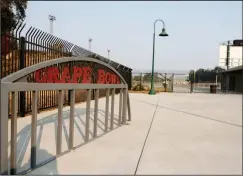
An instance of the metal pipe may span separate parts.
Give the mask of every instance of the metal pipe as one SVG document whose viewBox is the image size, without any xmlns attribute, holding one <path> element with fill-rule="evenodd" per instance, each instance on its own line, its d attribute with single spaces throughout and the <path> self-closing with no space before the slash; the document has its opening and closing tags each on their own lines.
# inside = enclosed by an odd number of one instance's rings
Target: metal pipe
<svg viewBox="0 0 243 176">
<path fill-rule="evenodd" d="M 109 131 L 108 130 L 108 120 L 109 116 L 108 118 L 109 114 L 109 97 L 110 89 L 108 89 L 110 88 L 106 89 L 106 100 L 105 115 L 105 132 Z"/>
<path fill-rule="evenodd" d="M 62 151 L 61 152 L 62 148 L 62 127 L 63 111 L 63 104 L 64 96 L 64 92 L 63 90 L 59 90 L 58 99 L 58 109 L 57 124 L 58 122 L 57 129 L 57 135 L 56 150 L 56 155 L 58 156 L 60 155 Z"/>
<path fill-rule="evenodd" d="M 98 114 L 98 107 L 99 93 L 99 89 L 95 89 L 95 98 L 94 113 L 94 123 L 93 136 L 96 137 L 97 137 L 97 128 Z"/>
<path fill-rule="evenodd" d="M 115 88 L 112 89 L 111 105 L 111 114 L 110 127 L 111 131 L 113 129 L 114 121 L 114 111 L 115 97 Z"/>
<path fill-rule="evenodd" d="M 122 104 L 123 98 L 122 100 L 123 95 L 122 97 L 123 92 L 121 88 L 120 90 L 119 99 L 119 116 L 118 125 L 120 125 L 122 120 Z"/>
<path fill-rule="evenodd" d="M 85 132 L 85 142 L 88 142 L 89 140 L 89 133 L 90 119 L 90 109 L 91 95 L 91 89 L 88 89 L 87 95 L 86 108 L 86 117 Z"/>
<path fill-rule="evenodd" d="M 16 174 L 17 164 L 16 166 L 16 161 L 17 143 L 17 117 L 18 99 L 18 94 L 15 90 L 15 92 L 12 92 L 11 109 L 11 151 L 10 156 L 11 154 L 10 172 L 11 175 L 15 175 Z M 6 133 L 5 135 L 7 135 Z"/>
<path fill-rule="evenodd" d="M 32 113 L 31 130 L 31 167 L 32 169 L 36 168 L 36 154 L 37 156 L 36 143 L 37 127 L 37 114 L 38 110 L 37 107 L 38 95 L 38 91 L 33 91 L 32 94 Z"/>
<path fill-rule="evenodd" d="M 71 98 L 70 103 L 70 120 L 69 135 L 69 149 L 70 151 L 73 147 L 74 135 L 74 120 L 75 104 L 75 90 L 71 90 L 70 93 L 70 100 Z"/>
</svg>

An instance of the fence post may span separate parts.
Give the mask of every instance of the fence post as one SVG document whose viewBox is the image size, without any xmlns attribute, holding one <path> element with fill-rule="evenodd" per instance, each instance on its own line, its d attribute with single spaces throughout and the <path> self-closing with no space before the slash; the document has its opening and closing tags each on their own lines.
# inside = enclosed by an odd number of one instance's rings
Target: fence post
<svg viewBox="0 0 243 176">
<path fill-rule="evenodd" d="M 173 90 L 174 86 L 174 73 L 172 76 L 172 92 L 174 92 L 174 88 Z"/>
<path fill-rule="evenodd" d="M 195 74 L 194 70 L 191 70 L 189 74 L 190 86 L 190 93 L 194 92 L 193 91 L 193 85 L 195 81 Z"/>
<path fill-rule="evenodd" d="M 26 48 L 25 43 L 25 39 L 24 37 L 20 37 L 20 45 L 19 60 L 19 70 L 24 69 L 25 67 L 25 52 Z M 19 102 L 20 104 L 19 108 L 20 107 L 19 111 L 20 113 L 20 117 L 24 117 L 25 115 L 25 92 L 23 91 L 21 92 L 20 93 L 20 98 Z"/>
<path fill-rule="evenodd" d="M 72 90 L 68 90 L 68 104 L 70 107 L 71 103 L 71 94 Z M 72 52 L 69 52 L 68 56 L 69 54 L 69 57 L 72 57 Z M 74 96 L 75 96 L 75 95 L 74 94 Z"/>
<path fill-rule="evenodd" d="M 167 92 L 167 73 L 165 73 L 165 92 Z"/>
<path fill-rule="evenodd" d="M 129 75 L 129 90 L 133 89 L 132 88 L 132 70 L 130 70 Z"/>
</svg>

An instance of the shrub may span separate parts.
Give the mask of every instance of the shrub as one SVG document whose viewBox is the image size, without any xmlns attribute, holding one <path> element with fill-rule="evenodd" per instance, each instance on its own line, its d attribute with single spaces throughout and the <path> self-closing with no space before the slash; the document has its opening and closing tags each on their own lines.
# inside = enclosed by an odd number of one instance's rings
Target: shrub
<svg viewBox="0 0 243 176">
<path fill-rule="evenodd" d="M 144 91 L 145 89 L 143 85 L 138 84 L 136 85 L 131 89 L 134 91 Z"/>
</svg>

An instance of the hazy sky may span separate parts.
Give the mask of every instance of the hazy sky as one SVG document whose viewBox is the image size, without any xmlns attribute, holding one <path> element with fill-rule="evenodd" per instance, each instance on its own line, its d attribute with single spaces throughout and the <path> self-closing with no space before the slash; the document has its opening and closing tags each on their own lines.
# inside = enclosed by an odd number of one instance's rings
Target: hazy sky
<svg viewBox="0 0 243 176">
<path fill-rule="evenodd" d="M 212 2 L 208 1 L 188 2 L 171 1 L 163 2 L 150 1 L 146 2 L 140 1 L 129 2 L 129 1 L 120 2 L 116 1 L 110 2 L 102 2 L 62 1 L 29 1 L 26 21 L 28 26 L 33 26 L 47 32 L 49 31 L 49 25 L 48 14 L 55 15 L 57 20 L 54 23 L 54 35 L 87 49 L 88 49 L 88 38 L 93 38 L 92 51 L 107 57 L 107 47 L 111 50 L 111 59 L 135 69 L 151 69 L 153 24 L 156 19 L 161 18 L 165 23 L 169 37 L 156 37 L 155 62 L 155 69 L 166 70 L 187 70 L 201 67 L 206 68 L 211 68 L 217 65 L 219 50 L 218 52 L 219 43 L 227 40 L 238 39 L 242 39 L 242 2 L 238 1 Z M 157 23 L 156 28 L 156 33 L 159 34 L 162 28 L 162 23 Z"/>
</svg>

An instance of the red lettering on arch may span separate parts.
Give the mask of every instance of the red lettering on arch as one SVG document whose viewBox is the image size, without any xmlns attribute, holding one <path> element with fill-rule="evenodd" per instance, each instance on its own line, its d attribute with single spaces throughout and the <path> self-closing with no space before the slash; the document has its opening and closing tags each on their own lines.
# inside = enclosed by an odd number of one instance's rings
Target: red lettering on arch
<svg viewBox="0 0 243 176">
<path fill-rule="evenodd" d="M 114 84 L 115 83 L 114 79 L 115 81 L 115 74 L 111 74 L 110 83 L 110 84 Z"/>
<path fill-rule="evenodd" d="M 62 75 L 61 76 L 60 83 L 69 83 L 70 79 L 70 74 L 69 69 L 66 65 L 63 69 Z"/>
<path fill-rule="evenodd" d="M 105 82 L 105 71 L 103 69 L 99 69 L 98 72 L 98 78 L 97 83 L 102 84 L 106 83 Z"/>
<path fill-rule="evenodd" d="M 92 69 L 89 67 L 83 67 L 83 78 L 82 83 L 91 83 L 91 81 Z"/>
<path fill-rule="evenodd" d="M 66 66 L 61 69 L 63 70 L 58 70 L 62 68 L 60 68 L 56 66 L 53 66 L 37 70 L 34 76 L 35 82 L 40 83 L 83 83 L 83 84 L 87 83 L 91 83 L 92 79 L 93 72 L 92 68 L 88 66 L 84 67 L 78 66 L 72 66 L 71 71 L 70 70 L 70 66 L 64 65 Z M 95 76 L 97 76 L 97 82 L 94 82 L 94 84 L 120 84 L 121 80 L 119 76 L 115 73 L 111 71 L 112 72 L 107 72 L 103 69 L 98 69 Z"/>
<path fill-rule="evenodd" d="M 57 67 L 48 67 L 47 70 L 47 75 L 46 73 L 47 77 L 47 78 L 46 82 L 49 83 L 59 83 L 59 78 L 58 80 L 59 75 L 59 71 Z"/>
<path fill-rule="evenodd" d="M 108 84 L 110 83 L 111 75 L 109 72 L 107 72 L 105 78 L 105 83 Z"/>
<path fill-rule="evenodd" d="M 44 74 L 43 76 L 42 73 L 43 69 L 38 69 L 40 70 L 35 71 L 35 82 L 40 83 L 45 83 L 46 81 L 46 75 Z"/>
<path fill-rule="evenodd" d="M 120 78 L 116 75 L 116 84 L 121 84 Z"/>
<path fill-rule="evenodd" d="M 77 81 L 81 78 L 82 74 L 82 69 L 80 67 L 74 66 L 73 71 L 72 80 L 70 80 L 70 83 L 77 83 L 80 81 Z"/>
</svg>

